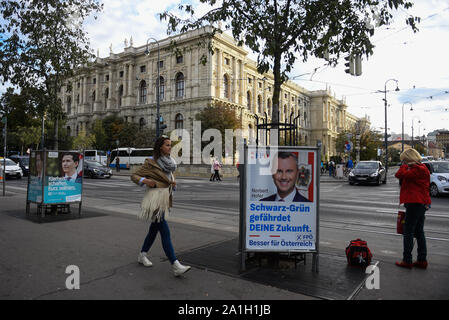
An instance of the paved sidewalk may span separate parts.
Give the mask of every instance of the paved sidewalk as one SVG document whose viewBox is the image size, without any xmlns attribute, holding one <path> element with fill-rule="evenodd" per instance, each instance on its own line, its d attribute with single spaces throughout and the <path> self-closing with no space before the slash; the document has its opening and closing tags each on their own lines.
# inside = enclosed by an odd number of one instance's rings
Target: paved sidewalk
<svg viewBox="0 0 449 320">
<path fill-rule="evenodd" d="M 447 299 L 449 295 L 449 269 L 446 264 L 432 263 L 428 270 L 406 270 L 395 267 L 391 259 L 375 253 L 373 264 L 379 261 L 380 277 L 380 290 L 369 290 L 364 287 L 366 276 L 363 271 L 347 268 L 343 249 L 333 249 L 320 245 L 320 273 L 311 274 L 311 262 L 304 266 L 300 263 L 298 269 L 274 270 L 267 268 L 257 268 L 240 276 L 236 270 L 236 233 L 188 224 L 169 222 L 176 254 L 181 261 L 193 265 L 192 270 L 180 278 L 175 278 L 157 237 L 150 254 L 154 266 L 146 269 L 135 261 L 148 228 L 148 223 L 128 214 L 95 209 L 84 208 L 80 219 L 67 215 L 48 217 L 46 222 L 38 223 L 25 217 L 25 195 L 7 191 L 7 196 L 0 198 L 0 300 L 16 299 L 23 300 L 91 299 L 212 300 L 308 300 L 320 298 L 331 299 Z M 68 290 L 65 285 L 67 277 L 66 268 L 75 264 L 80 270 L 80 290 Z"/>
</svg>

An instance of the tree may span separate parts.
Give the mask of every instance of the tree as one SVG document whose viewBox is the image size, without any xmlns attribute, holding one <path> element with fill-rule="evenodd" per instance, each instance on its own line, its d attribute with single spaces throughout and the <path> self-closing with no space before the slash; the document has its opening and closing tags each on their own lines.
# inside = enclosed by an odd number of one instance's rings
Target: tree
<svg viewBox="0 0 449 320">
<path fill-rule="evenodd" d="M 218 22 L 224 21 L 226 29 L 231 29 L 233 37 L 237 40 L 239 45 L 245 45 L 258 54 L 257 63 L 258 72 L 262 74 L 271 69 L 274 74 L 274 82 L 272 119 L 275 124 L 279 121 L 278 116 L 281 84 L 288 79 L 287 75 L 291 70 L 299 54 L 304 62 L 311 56 L 327 59 L 330 66 L 335 66 L 342 54 L 353 54 L 368 57 L 373 54 L 374 46 L 369 39 L 375 34 L 371 21 L 375 20 L 378 27 L 392 23 L 392 10 L 411 8 L 412 3 L 403 0 L 222 0 L 219 6 L 217 0 L 200 0 L 200 2 L 208 5 L 213 8 L 199 18 L 195 18 L 195 12 L 192 5 L 178 5 L 182 15 L 191 15 L 183 20 L 170 11 L 166 11 L 160 14 L 160 19 L 168 21 L 168 34 L 198 29 L 207 25 L 211 25 L 211 31 L 208 36 L 208 42 L 216 32 L 223 32 L 218 28 L 213 26 Z M 416 32 L 419 19 L 410 15 L 405 22 Z"/>
<path fill-rule="evenodd" d="M 200 112 L 196 114 L 195 118 L 197 121 L 201 121 L 201 136 L 203 136 L 204 131 L 208 129 L 216 129 L 220 131 L 222 139 L 221 144 L 225 146 L 225 130 L 229 129 L 233 130 L 241 128 L 241 120 L 234 109 L 230 107 L 223 106 L 217 105 L 209 105 Z M 235 150 L 236 141 L 234 137 L 233 142 L 233 150 Z M 202 143 L 202 148 L 210 142 L 203 142 Z M 222 148 L 222 155 L 225 156 L 225 148 Z"/>
<path fill-rule="evenodd" d="M 78 150 L 84 150 L 92 147 L 95 140 L 95 136 L 92 134 L 87 135 L 85 131 L 84 130 L 80 132 L 78 136 L 74 138 L 72 146 L 73 149 Z"/>
<path fill-rule="evenodd" d="M 0 1 L 0 49 L 0 78 L 2 82 L 9 81 L 12 85 L 21 90 L 32 90 L 33 99 L 41 117 L 46 113 L 54 120 L 56 148 L 58 139 L 58 127 L 62 114 L 61 102 L 58 96 L 65 79 L 73 75 L 73 69 L 87 62 L 91 56 L 88 38 L 82 27 L 84 19 L 93 12 L 99 12 L 103 6 L 96 0 L 10 0 L 8 1 Z M 67 90 L 72 86 L 68 85 Z"/>
</svg>

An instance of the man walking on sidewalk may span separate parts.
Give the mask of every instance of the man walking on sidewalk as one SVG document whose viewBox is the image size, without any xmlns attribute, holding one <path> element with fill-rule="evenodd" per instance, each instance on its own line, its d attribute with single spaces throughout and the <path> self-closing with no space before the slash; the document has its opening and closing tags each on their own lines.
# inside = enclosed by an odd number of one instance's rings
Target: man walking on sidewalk
<svg viewBox="0 0 449 320">
<path fill-rule="evenodd" d="M 115 160 L 116 164 L 116 171 L 119 172 L 120 172 L 120 160 L 118 156 L 116 158 L 116 162 Z"/>
</svg>

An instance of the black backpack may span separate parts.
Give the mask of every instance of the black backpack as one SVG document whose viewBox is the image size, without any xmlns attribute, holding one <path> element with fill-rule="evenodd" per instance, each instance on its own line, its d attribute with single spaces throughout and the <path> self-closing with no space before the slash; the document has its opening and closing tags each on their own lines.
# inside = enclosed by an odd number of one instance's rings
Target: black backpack
<svg viewBox="0 0 449 320">
<path fill-rule="evenodd" d="M 351 240 L 348 246 L 345 251 L 348 263 L 351 267 L 352 266 L 368 267 L 371 263 L 372 254 L 370 250 L 367 245 L 366 241 L 359 239 Z"/>
</svg>

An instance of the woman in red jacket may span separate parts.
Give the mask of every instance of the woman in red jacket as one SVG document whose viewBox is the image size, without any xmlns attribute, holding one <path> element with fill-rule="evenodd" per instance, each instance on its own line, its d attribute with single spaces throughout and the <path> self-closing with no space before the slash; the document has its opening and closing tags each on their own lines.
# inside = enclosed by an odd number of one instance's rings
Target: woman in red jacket
<svg viewBox="0 0 449 320">
<path fill-rule="evenodd" d="M 395 175 L 401 181 L 400 198 L 400 204 L 404 203 L 406 210 L 403 237 L 404 248 L 403 255 L 403 260 L 395 263 L 398 267 L 411 268 L 414 266 L 419 268 L 426 269 L 428 264 L 426 259 L 427 251 L 424 230 L 425 211 L 430 207 L 431 201 L 429 193 L 430 179 L 430 174 L 426 166 L 421 163 L 421 155 L 414 149 L 407 149 L 399 156 L 403 164 Z M 417 261 L 412 262 L 413 239 L 414 235 L 417 239 L 418 251 Z"/>
</svg>

